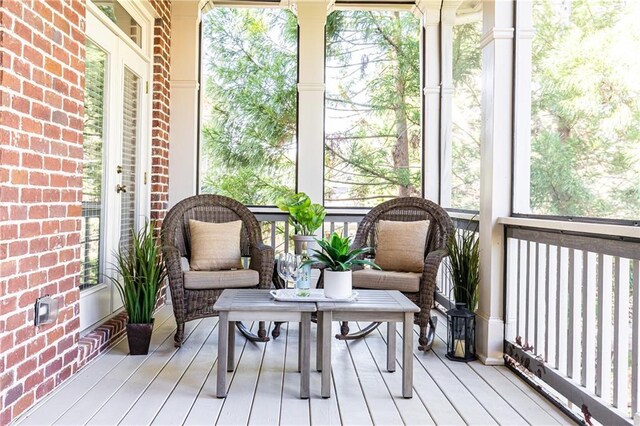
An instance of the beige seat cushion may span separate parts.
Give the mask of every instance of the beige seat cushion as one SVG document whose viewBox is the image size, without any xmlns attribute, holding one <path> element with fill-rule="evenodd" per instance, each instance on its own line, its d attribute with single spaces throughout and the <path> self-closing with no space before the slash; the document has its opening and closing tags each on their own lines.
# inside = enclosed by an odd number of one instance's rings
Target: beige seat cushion
<svg viewBox="0 0 640 426">
<path fill-rule="evenodd" d="M 358 270 L 353 272 L 353 285 L 355 288 L 389 290 L 397 290 L 408 293 L 419 292 L 421 273 L 404 272 L 384 271 L 371 269 Z"/>
<path fill-rule="evenodd" d="M 211 223 L 198 221 L 190 219 L 189 223 L 191 239 L 191 247 L 190 270 L 197 271 L 227 270 L 241 267 L 240 236 L 242 221 L 237 221 L 222 223 Z"/>
<path fill-rule="evenodd" d="M 429 220 L 422 221 L 404 222 L 390 221 L 380 220 L 377 225 L 377 243 L 375 263 L 383 269 L 387 271 L 410 272 L 422 273 L 424 265 L 424 256 L 426 239 L 429 228 Z"/>
<path fill-rule="evenodd" d="M 253 270 L 241 270 L 209 271 L 187 271 L 183 273 L 184 287 L 191 290 L 215 289 L 232 288 L 243 288 L 256 286 L 259 282 L 259 275 L 257 271 Z"/>
</svg>

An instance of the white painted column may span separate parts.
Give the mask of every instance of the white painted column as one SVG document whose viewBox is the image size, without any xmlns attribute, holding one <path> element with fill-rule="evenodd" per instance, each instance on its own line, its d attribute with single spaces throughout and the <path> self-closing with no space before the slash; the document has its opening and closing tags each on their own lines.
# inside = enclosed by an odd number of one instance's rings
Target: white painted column
<svg viewBox="0 0 640 426">
<path fill-rule="evenodd" d="M 198 74 L 199 62 L 199 25 L 201 17 L 201 1 L 184 0 L 172 2 L 171 49 L 170 145 L 169 150 L 169 208 L 181 200 L 195 194 L 198 182 L 196 173 L 198 153 L 197 145 L 198 135 L 198 114 L 199 92 Z"/>
<path fill-rule="evenodd" d="M 498 1 L 485 1 L 483 5 L 483 35 L 480 45 L 482 49 L 483 90 L 482 96 L 481 174 L 480 197 L 480 272 L 479 307 L 477 313 L 477 329 L 476 333 L 478 356 L 486 364 L 503 364 L 504 319 L 503 300 L 505 254 L 504 227 L 498 224 L 498 218 L 511 215 L 512 140 L 513 136 L 513 128 L 511 119 L 513 111 L 513 43 L 514 31 L 513 14 L 514 2 Z"/>
<path fill-rule="evenodd" d="M 514 123 L 515 128 L 514 155 L 514 184 L 513 207 L 515 213 L 530 213 L 530 170 L 531 148 L 531 87 L 532 65 L 532 41 L 535 33 L 532 20 L 532 0 L 523 0 L 516 2 L 516 9 L 517 23 L 515 33 L 517 42 L 516 46 L 515 71 L 515 108 Z"/>
<path fill-rule="evenodd" d="M 425 56 L 425 85 L 424 89 L 425 103 L 425 109 L 423 113 L 423 142 L 424 171 L 425 175 L 424 192 L 425 198 L 440 204 L 440 39 L 439 35 L 440 13 L 440 1 L 434 2 L 430 1 L 420 4 L 424 14 L 423 21 L 425 36 L 425 45 L 422 51 Z"/>
<path fill-rule="evenodd" d="M 456 18 L 456 11 L 461 2 L 457 1 L 445 1 L 442 5 L 442 10 L 440 26 L 441 26 L 441 78 L 440 137 L 441 149 L 440 153 L 441 175 L 441 188 L 440 205 L 444 207 L 451 207 L 452 185 L 452 115 L 454 90 L 453 75 L 453 29 Z"/>
<path fill-rule="evenodd" d="M 324 178 L 324 96 L 325 92 L 324 75 L 325 24 L 326 20 L 327 6 L 325 1 L 301 1 L 296 4 L 299 27 L 299 41 L 298 126 L 298 145 L 297 190 L 308 194 L 313 202 L 323 204 L 324 196 L 323 190 Z"/>
</svg>

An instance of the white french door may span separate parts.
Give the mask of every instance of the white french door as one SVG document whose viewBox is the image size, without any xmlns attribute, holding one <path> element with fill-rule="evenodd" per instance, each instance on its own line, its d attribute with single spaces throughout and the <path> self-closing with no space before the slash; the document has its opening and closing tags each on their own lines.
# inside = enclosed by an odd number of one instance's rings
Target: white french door
<svg viewBox="0 0 640 426">
<path fill-rule="evenodd" d="M 130 242 L 132 230 L 137 230 L 148 216 L 149 196 L 147 178 L 150 161 L 150 97 L 148 90 L 150 63 L 141 50 L 116 27 L 107 21 L 102 10 L 90 4 L 87 13 L 86 70 L 83 193 L 83 220 L 81 248 L 82 260 L 81 275 L 80 330 L 88 329 L 123 307 L 116 288 L 107 278 L 114 275 L 111 267 L 115 262 L 114 252 L 120 247 L 126 248 Z"/>
</svg>

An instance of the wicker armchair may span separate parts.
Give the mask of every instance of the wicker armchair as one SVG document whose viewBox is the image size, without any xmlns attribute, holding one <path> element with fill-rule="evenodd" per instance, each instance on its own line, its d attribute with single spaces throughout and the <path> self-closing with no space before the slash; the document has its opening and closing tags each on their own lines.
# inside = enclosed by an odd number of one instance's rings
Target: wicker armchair
<svg viewBox="0 0 640 426">
<path fill-rule="evenodd" d="M 395 199 L 382 203 L 371 210 L 359 224 L 353 245 L 355 247 L 377 247 L 377 224 L 379 220 L 402 221 L 407 222 L 423 220 L 429 220 L 430 224 L 425 247 L 425 255 L 424 268 L 422 274 L 419 278 L 419 288 L 417 292 L 402 292 L 406 296 L 420 307 L 420 312 L 416 314 L 415 321 L 420 327 L 419 350 L 429 350 L 433 343 L 437 321 L 437 317 L 430 317 L 430 310 L 433 305 L 436 288 L 436 276 L 442 259 L 448 255 L 446 247 L 449 236 L 453 231 L 453 224 L 447 212 L 437 204 L 425 199 L 409 197 Z M 346 339 L 362 337 L 377 327 L 380 323 L 374 323 L 360 332 L 349 335 L 348 323 L 343 323 L 338 338 Z M 367 286 L 367 279 L 363 280 L 357 278 L 358 272 L 354 272 L 354 287 L 365 288 L 381 288 L 377 286 Z M 427 325 L 429 325 L 429 331 L 427 336 Z"/>
<path fill-rule="evenodd" d="M 257 288 L 271 288 L 274 263 L 274 252 L 272 248 L 263 244 L 260 225 L 253 214 L 242 204 L 230 198 L 216 195 L 196 195 L 183 200 L 170 209 L 164 220 L 162 227 L 162 252 L 167 266 L 169 283 L 174 313 L 177 324 L 177 331 L 175 337 L 175 346 L 180 347 L 184 337 L 184 326 L 187 321 L 205 317 L 216 316 L 217 312 L 213 310 L 213 305 L 224 289 L 219 287 L 191 289 L 185 288 L 184 275 L 189 269 L 188 263 L 191 253 L 189 219 L 207 222 L 221 223 L 242 220 L 241 237 L 241 255 L 251 257 L 250 268 L 258 272 L 259 284 L 250 287 Z M 250 333 L 241 323 L 237 324 L 239 330 L 248 338 L 254 341 L 268 341 L 263 323 L 261 321 L 257 335 Z"/>
</svg>

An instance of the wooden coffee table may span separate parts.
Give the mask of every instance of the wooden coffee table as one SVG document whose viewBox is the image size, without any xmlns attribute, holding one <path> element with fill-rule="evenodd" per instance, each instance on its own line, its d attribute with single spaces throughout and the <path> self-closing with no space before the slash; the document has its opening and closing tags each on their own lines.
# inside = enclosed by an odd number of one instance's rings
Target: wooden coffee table
<svg viewBox="0 0 640 426">
<path fill-rule="evenodd" d="M 330 397 L 331 367 L 332 321 L 366 321 L 387 322 L 387 371 L 395 371 L 396 359 L 395 355 L 396 345 L 396 322 L 403 322 L 403 376 L 402 395 L 406 398 L 412 398 L 413 354 L 413 333 L 414 313 L 421 309 L 397 290 L 357 290 L 359 294 L 355 302 L 316 302 L 318 314 L 317 371 L 322 371 L 321 386 L 321 397 L 326 398 Z"/>
<path fill-rule="evenodd" d="M 301 373 L 300 398 L 309 398 L 310 368 L 310 327 L 311 313 L 316 312 L 316 304 L 305 302 L 278 302 L 272 299 L 269 290 L 247 289 L 225 289 L 213 307 L 219 312 L 218 339 L 217 398 L 225 398 L 227 392 L 226 379 L 226 371 L 232 372 L 235 364 L 234 359 L 235 336 L 234 323 L 242 320 L 249 321 L 253 320 L 262 321 L 298 322 L 300 326 L 298 361 L 298 369 Z"/>
</svg>

